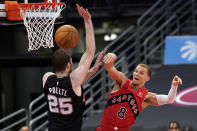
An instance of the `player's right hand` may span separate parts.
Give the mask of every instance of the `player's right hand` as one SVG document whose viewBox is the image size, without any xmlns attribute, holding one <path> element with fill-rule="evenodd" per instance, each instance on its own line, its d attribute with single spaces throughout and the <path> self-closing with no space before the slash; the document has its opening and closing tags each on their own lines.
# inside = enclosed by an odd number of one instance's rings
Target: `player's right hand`
<svg viewBox="0 0 197 131">
<path fill-rule="evenodd" d="M 79 13 L 84 19 L 84 21 L 92 19 L 91 18 L 91 16 L 89 12 L 88 13 L 88 9 L 85 9 L 77 4 L 76 3 L 77 9 Z"/>
<path fill-rule="evenodd" d="M 176 75 L 176 77 L 175 75 L 172 81 L 172 85 L 175 87 L 176 87 L 181 84 L 182 84 L 182 79 L 180 78 Z"/>
</svg>

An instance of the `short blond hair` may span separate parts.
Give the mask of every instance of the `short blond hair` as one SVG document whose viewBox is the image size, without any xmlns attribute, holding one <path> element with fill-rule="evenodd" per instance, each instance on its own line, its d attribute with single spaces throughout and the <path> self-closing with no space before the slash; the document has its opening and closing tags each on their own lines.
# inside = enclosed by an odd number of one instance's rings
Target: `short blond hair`
<svg viewBox="0 0 197 131">
<path fill-rule="evenodd" d="M 145 64 L 139 64 L 136 66 L 140 66 L 148 69 L 148 76 L 151 77 L 152 75 L 152 69 L 150 68 L 151 67 Z"/>
</svg>

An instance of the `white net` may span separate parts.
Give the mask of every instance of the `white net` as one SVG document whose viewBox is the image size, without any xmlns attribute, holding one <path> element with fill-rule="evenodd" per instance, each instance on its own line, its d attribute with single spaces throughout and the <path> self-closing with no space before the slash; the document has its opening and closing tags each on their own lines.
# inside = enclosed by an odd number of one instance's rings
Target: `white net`
<svg viewBox="0 0 197 131">
<path fill-rule="evenodd" d="M 28 35 L 29 45 L 28 51 L 37 50 L 41 47 L 48 48 L 54 47 L 53 42 L 53 37 L 54 23 L 56 18 L 60 16 L 60 12 L 65 8 L 65 5 L 57 5 L 52 4 L 48 5 L 32 5 L 28 7 L 20 7 L 20 13 L 24 21 L 24 24 L 27 30 Z"/>
</svg>

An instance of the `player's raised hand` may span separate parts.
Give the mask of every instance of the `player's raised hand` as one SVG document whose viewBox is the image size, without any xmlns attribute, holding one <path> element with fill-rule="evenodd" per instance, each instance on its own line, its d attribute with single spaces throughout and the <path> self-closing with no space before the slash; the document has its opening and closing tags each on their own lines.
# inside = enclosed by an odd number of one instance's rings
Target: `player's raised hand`
<svg viewBox="0 0 197 131">
<path fill-rule="evenodd" d="M 103 51 L 101 51 L 98 56 L 94 65 L 95 70 L 98 70 L 101 65 L 102 64 L 101 59 L 103 56 Z"/>
<path fill-rule="evenodd" d="M 175 75 L 172 81 L 172 85 L 176 87 L 177 86 L 181 84 L 182 84 L 182 79 L 180 78 L 176 75 L 176 77 Z"/>
<path fill-rule="evenodd" d="M 85 9 L 77 4 L 76 3 L 77 9 L 78 11 L 81 16 L 83 17 L 84 21 L 92 19 L 91 18 L 91 16 L 89 12 L 88 13 L 88 9 Z"/>
<path fill-rule="evenodd" d="M 114 63 L 115 59 L 116 61 L 117 56 L 113 53 L 108 53 L 108 54 L 104 56 L 103 60 L 104 64 L 107 64 Z"/>
</svg>

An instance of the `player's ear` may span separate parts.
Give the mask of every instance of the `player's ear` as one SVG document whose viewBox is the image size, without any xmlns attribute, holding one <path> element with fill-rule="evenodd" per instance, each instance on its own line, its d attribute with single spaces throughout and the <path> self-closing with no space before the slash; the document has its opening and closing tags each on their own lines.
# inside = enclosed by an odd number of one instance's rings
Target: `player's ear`
<svg viewBox="0 0 197 131">
<path fill-rule="evenodd" d="M 151 79 L 149 78 L 151 77 L 147 76 L 146 81 L 147 82 Z"/>
<path fill-rule="evenodd" d="M 66 69 L 70 69 L 71 67 L 71 63 L 69 61 L 66 66 Z"/>
<path fill-rule="evenodd" d="M 72 65 L 72 63 L 70 62 L 68 63 L 69 69 L 70 69 Z"/>
</svg>

